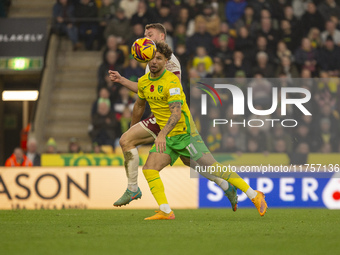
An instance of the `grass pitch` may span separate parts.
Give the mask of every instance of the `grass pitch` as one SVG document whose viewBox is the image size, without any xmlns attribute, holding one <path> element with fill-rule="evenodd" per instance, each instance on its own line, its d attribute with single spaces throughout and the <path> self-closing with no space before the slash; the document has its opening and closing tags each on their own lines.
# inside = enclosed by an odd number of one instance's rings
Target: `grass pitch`
<svg viewBox="0 0 340 255">
<path fill-rule="evenodd" d="M 255 209 L 240 209 L 235 213 L 230 210 L 222 209 L 200 209 L 198 210 L 175 210 L 176 219 L 172 221 L 144 221 L 143 218 L 153 214 L 152 210 L 78 210 L 0 211 L 0 253 L 5 255 L 14 254 L 100 254 L 127 254 L 131 255 L 148 254 L 175 254 L 243 254 L 340 254 L 340 211 L 332 211 L 324 209 L 270 209 L 264 217 L 260 217 Z"/>
</svg>

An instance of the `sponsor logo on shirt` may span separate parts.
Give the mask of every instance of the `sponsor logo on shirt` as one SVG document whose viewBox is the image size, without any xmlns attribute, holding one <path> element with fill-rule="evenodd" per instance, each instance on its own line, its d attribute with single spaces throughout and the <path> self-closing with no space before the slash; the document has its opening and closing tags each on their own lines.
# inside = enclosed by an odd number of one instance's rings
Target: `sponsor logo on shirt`
<svg viewBox="0 0 340 255">
<path fill-rule="evenodd" d="M 172 88 L 169 90 L 170 96 L 176 95 L 180 95 L 180 88 Z"/>
</svg>

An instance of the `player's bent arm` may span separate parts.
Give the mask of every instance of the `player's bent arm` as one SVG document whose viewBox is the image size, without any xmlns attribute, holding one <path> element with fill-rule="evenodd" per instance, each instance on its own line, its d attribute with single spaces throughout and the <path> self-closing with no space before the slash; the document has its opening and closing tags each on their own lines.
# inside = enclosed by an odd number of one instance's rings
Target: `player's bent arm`
<svg viewBox="0 0 340 255">
<path fill-rule="evenodd" d="M 178 101 L 179 102 L 174 102 L 169 104 L 170 112 L 171 110 L 171 115 L 169 118 L 167 123 L 158 135 L 155 141 L 156 150 L 161 153 L 163 153 L 166 149 L 166 135 L 170 133 L 177 124 L 181 117 L 181 108 L 182 104 Z"/>
<path fill-rule="evenodd" d="M 169 118 L 167 123 L 164 127 L 159 134 L 161 134 L 165 136 L 172 131 L 172 130 L 177 124 L 181 117 L 181 106 L 182 106 L 181 102 L 177 101 L 179 102 L 174 102 L 169 104 L 170 112 L 171 110 L 171 115 Z"/>
<path fill-rule="evenodd" d="M 119 84 L 121 84 L 132 91 L 136 93 L 138 93 L 138 83 L 136 82 L 131 81 L 127 79 L 124 77 L 122 77 L 122 81 L 124 81 Z"/>
<path fill-rule="evenodd" d="M 109 76 L 112 82 L 116 82 L 121 84 L 122 85 L 126 87 L 132 91 L 136 93 L 138 93 L 138 83 L 136 82 L 131 81 L 120 75 L 119 72 L 115 71 L 109 70 Z"/>
<path fill-rule="evenodd" d="M 144 100 L 138 97 L 134 105 L 132 115 L 131 122 L 131 126 L 132 126 L 139 122 L 144 112 L 146 104 L 146 100 Z"/>
</svg>

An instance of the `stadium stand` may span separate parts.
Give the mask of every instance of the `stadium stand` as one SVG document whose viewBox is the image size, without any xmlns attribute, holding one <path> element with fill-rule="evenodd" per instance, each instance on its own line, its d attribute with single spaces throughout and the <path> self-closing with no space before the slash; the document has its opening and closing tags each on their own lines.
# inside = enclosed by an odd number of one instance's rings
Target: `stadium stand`
<svg viewBox="0 0 340 255">
<path fill-rule="evenodd" d="M 98 67 L 102 64 L 102 69 L 115 68 L 123 74 L 130 65 L 129 48 L 132 41 L 142 34 L 140 30 L 147 23 L 161 21 L 168 29 L 168 40 L 182 64 L 182 81 L 184 90 L 189 91 L 189 77 L 239 77 L 252 78 L 258 76 L 270 78 L 287 78 L 314 77 L 331 78 L 332 80 L 320 80 L 308 88 L 315 94 L 311 102 L 312 108 L 316 110 L 311 122 L 306 124 L 309 133 L 321 138 L 318 145 L 308 144 L 310 151 L 318 152 L 328 139 L 327 130 L 314 123 L 321 123 L 321 117 L 328 119 L 335 128 L 335 132 L 339 132 L 339 116 L 340 104 L 338 99 L 339 91 L 340 58 L 336 57 L 339 51 L 340 7 L 339 1 L 295 1 L 291 0 L 273 1 L 235 1 L 164 1 L 160 4 L 150 1 L 133 1 L 133 13 L 126 9 L 126 1 L 76 0 L 68 0 L 69 4 L 79 8 L 79 3 L 92 6 L 92 12 L 76 16 L 75 23 L 80 28 L 85 21 L 96 25 L 95 32 L 91 27 L 81 33 L 85 35 L 94 32 L 89 42 L 80 36 L 81 47 L 77 47 L 65 36 L 51 35 L 46 67 L 41 88 L 41 98 L 36 116 L 35 130 L 40 132 L 37 138 L 40 146 L 46 143 L 50 136 L 57 141 L 59 150 L 66 153 L 69 137 L 76 137 L 84 151 L 91 151 L 92 147 L 87 128 L 90 123 L 91 104 L 97 98 L 97 93 L 102 86 L 110 89 L 112 106 L 119 102 L 119 87 L 109 82 L 108 77 L 97 77 Z M 230 146 L 244 152 L 251 151 L 273 151 L 276 145 L 271 140 L 278 134 L 273 130 L 264 134 L 270 145 L 256 144 L 252 131 L 239 130 L 243 135 L 220 137 L 220 132 L 209 134 L 210 148 L 217 151 Z M 29 1 L 17 0 L 12 2 L 8 17 L 48 17 L 52 20 L 52 8 L 56 1 L 36 0 Z M 115 36 L 113 49 L 120 55 L 118 64 L 106 64 L 102 57 L 106 54 L 105 39 L 111 40 Z M 339 151 L 338 137 L 331 136 L 334 141 L 330 149 L 333 153 Z M 284 145 L 283 152 L 293 151 L 302 146 L 294 143 L 293 148 Z M 296 133 L 284 131 L 283 140 L 287 141 L 287 135 L 294 141 Z M 178 17 L 173 16 L 174 13 L 179 13 Z M 242 137 L 243 141 L 238 141 L 238 137 Z M 99 36 L 97 29 L 100 23 Z"/>
</svg>

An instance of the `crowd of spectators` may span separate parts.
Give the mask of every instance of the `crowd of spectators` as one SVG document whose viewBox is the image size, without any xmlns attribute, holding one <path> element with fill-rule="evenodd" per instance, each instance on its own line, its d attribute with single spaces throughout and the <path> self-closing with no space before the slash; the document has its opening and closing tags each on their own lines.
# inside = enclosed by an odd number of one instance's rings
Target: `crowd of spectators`
<svg viewBox="0 0 340 255">
<path fill-rule="evenodd" d="M 6 17 L 8 16 L 8 12 L 9 8 L 11 5 L 11 0 L 1 0 L 0 3 L 0 17 Z"/>
<path fill-rule="evenodd" d="M 278 152 L 293 153 L 301 151 L 306 152 L 339 152 L 339 115 L 340 109 L 339 92 L 340 56 L 340 0 L 248 0 L 210 1 L 188 0 L 179 1 L 137 0 L 58 0 L 53 9 L 56 31 L 67 34 L 73 44 L 75 51 L 81 48 L 80 43 L 87 50 L 100 50 L 103 54 L 103 60 L 98 70 L 98 98 L 93 104 L 90 134 L 94 144 L 109 144 L 115 147 L 120 136 L 129 126 L 135 96 L 118 84 L 113 84 L 107 75 L 107 70 L 116 70 L 129 79 L 135 81 L 144 74 L 144 66 L 138 63 L 129 55 L 130 47 L 135 39 L 143 37 L 145 25 L 154 22 L 162 23 L 167 28 L 167 42 L 172 48 L 182 67 L 182 84 L 188 97 L 191 78 L 226 78 L 245 79 L 244 84 L 238 83 L 240 87 L 252 86 L 254 90 L 254 101 L 257 107 L 267 109 L 273 85 L 270 81 L 257 83 L 252 80 L 263 78 L 276 78 L 282 81 L 279 86 L 290 86 L 294 78 L 315 79 L 299 85 L 313 92 L 310 104 L 313 116 L 292 116 L 299 120 L 298 128 L 289 129 L 276 125 L 272 128 L 263 127 L 257 128 L 229 127 L 227 130 L 207 127 L 201 131 L 211 151 L 246 152 Z M 233 101 L 229 100 L 226 108 L 211 114 L 211 116 L 230 116 Z M 247 84 L 248 79 L 254 84 Z M 293 109 L 290 114 L 297 114 Z"/>
</svg>

